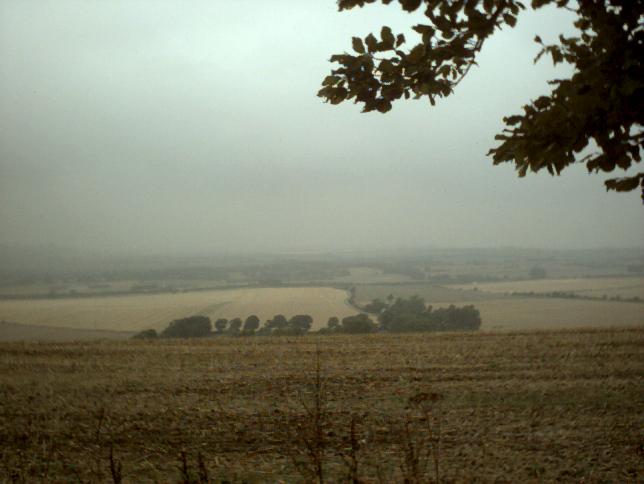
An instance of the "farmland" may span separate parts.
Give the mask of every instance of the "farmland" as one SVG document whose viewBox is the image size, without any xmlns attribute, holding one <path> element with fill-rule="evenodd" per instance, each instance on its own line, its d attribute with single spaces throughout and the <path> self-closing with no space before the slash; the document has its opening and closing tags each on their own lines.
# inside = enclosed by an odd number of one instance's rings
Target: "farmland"
<svg viewBox="0 0 644 484">
<path fill-rule="evenodd" d="M 449 482 L 478 481 L 533 482 L 537 481 L 636 482 L 643 478 L 642 451 L 644 420 L 644 329 L 458 334 L 429 334 L 237 339 L 190 341 L 62 343 L 0 343 L 0 440 L 0 480 L 110 481 L 110 448 L 114 467 L 121 465 L 124 482 L 183 482 L 181 452 L 185 452 L 187 469 L 196 473 L 199 454 L 209 477 L 234 481 L 311 481 L 311 462 L 304 449 L 316 429 L 306 412 L 320 402 L 320 459 L 327 481 L 338 481 L 349 477 L 353 455 L 360 478 L 392 483 L 412 474 L 404 455 L 409 446 L 434 451 L 416 474 Z M 320 386 L 315 385 L 317 353 L 320 364 Z"/>
<path fill-rule="evenodd" d="M 288 317 L 298 314 L 310 314 L 314 319 L 314 329 L 325 325 L 330 316 L 343 317 L 357 312 L 345 303 L 347 296 L 344 291 L 332 288 L 301 287 L 297 288 L 251 288 L 166 294 L 135 295 L 73 298 L 5 300 L 0 301 L 0 319 L 13 323 L 41 326 L 91 330 L 134 331 L 148 328 L 161 329 L 174 319 L 196 314 L 208 316 L 212 319 L 222 317 L 227 318 L 244 317 L 254 313 L 263 321 L 281 312 Z"/>
<path fill-rule="evenodd" d="M 618 296 L 625 298 L 639 297 L 644 300 L 644 278 L 638 277 L 621 277 L 617 278 L 611 277 L 604 278 L 578 278 L 556 279 L 547 279 L 499 282 L 493 282 L 474 284 L 448 286 L 448 287 L 465 290 L 470 290 L 475 287 L 480 291 L 492 293 L 509 293 L 516 292 L 525 293 L 529 292 L 544 293 L 556 291 L 572 293 L 583 296 L 601 297 L 605 295 L 609 297 Z"/>
<path fill-rule="evenodd" d="M 549 279 L 507 282 L 441 286 L 427 283 L 397 284 L 369 284 L 357 286 L 356 297 L 357 304 L 364 304 L 375 298 L 385 299 L 390 295 L 396 297 L 420 296 L 435 307 L 444 307 L 450 304 L 460 306 L 472 304 L 481 312 L 483 330 L 558 329 L 588 327 L 633 326 L 644 325 L 644 305 L 640 303 L 609 300 L 601 300 L 599 295 L 607 293 L 624 298 L 641 294 L 643 278 L 628 278 Z M 539 293 L 550 293 L 554 291 L 564 291 L 597 298 L 598 300 L 540 297 Z M 514 291 L 524 293 L 535 291 L 531 297 L 512 295 Z"/>
</svg>

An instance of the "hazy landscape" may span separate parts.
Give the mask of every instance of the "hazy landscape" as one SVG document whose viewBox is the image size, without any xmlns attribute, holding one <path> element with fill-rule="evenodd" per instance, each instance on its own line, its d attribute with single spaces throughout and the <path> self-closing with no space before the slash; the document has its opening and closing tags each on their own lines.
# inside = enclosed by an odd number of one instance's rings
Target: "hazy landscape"
<svg viewBox="0 0 644 484">
<path fill-rule="evenodd" d="M 638 170 L 644 148 L 644 9 L 642 1 L 392 0 L 257 1 L 179 0 L 0 0 L 0 484 L 61 483 L 293 484 L 324 483 L 631 483 L 644 482 L 644 172 Z"/>
<path fill-rule="evenodd" d="M 51 328 L 57 328 L 64 334 L 65 330 L 112 331 L 114 339 L 146 329 L 162 330 L 171 320 L 194 315 L 231 319 L 257 315 L 263 323 L 279 313 L 289 318 L 298 314 L 310 314 L 313 319 L 312 331 L 324 327 L 330 317 L 342 318 L 361 312 L 360 308 L 375 299 L 421 296 L 434 307 L 474 305 L 481 313 L 483 330 L 533 330 L 632 326 L 644 324 L 644 277 L 640 271 L 644 255 L 637 251 L 613 250 L 550 252 L 537 253 L 515 249 L 506 251 L 427 250 L 398 255 L 336 255 L 263 256 L 262 261 L 219 264 L 196 259 L 172 261 L 183 266 L 148 269 L 145 260 L 138 261 L 139 271 L 109 272 L 86 261 L 81 266 L 67 265 L 64 271 L 54 269 L 42 273 L 16 270 L 4 273 L 0 290 L 0 321 L 11 324 L 0 325 L 0 339 L 20 339 L 20 325 L 29 326 L 29 338 L 37 337 L 36 327 L 48 327 L 46 340 L 56 336 Z M 350 302 L 350 289 L 356 294 Z"/>
</svg>

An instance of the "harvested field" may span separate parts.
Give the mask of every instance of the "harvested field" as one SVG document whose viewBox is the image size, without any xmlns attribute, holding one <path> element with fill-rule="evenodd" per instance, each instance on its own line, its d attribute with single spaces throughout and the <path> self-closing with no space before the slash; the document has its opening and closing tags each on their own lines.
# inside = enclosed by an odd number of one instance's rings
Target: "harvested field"
<svg viewBox="0 0 644 484">
<path fill-rule="evenodd" d="M 501 282 L 496 282 L 447 286 L 455 289 L 470 290 L 476 287 L 482 292 L 501 293 L 524 292 L 547 293 L 556 291 L 573 293 L 585 296 L 601 297 L 605 294 L 610 297 L 618 295 L 625 298 L 638 297 L 644 300 L 644 277 L 621 277 L 619 278 L 583 278 L 561 279 L 547 279 Z"/>
<path fill-rule="evenodd" d="M 473 304 L 481 313 L 482 323 L 481 330 L 544 330 L 582 328 L 603 328 L 625 326 L 644 326 L 644 305 L 637 303 L 585 300 L 529 297 L 514 297 L 498 299 L 466 301 L 455 304 L 459 306 Z M 446 306 L 448 303 L 436 303 L 435 307 Z"/>
<path fill-rule="evenodd" d="M 356 288 L 356 299 L 359 304 L 364 304 L 375 298 L 386 299 L 389 294 L 405 298 L 415 295 L 420 296 L 435 307 L 443 307 L 453 304 L 457 306 L 473 305 L 481 312 L 483 330 L 522 330 L 630 326 L 644 325 L 644 305 L 637 303 L 598 300 L 566 299 L 547 297 L 522 297 L 503 294 L 504 291 L 494 292 L 481 289 L 488 284 L 479 285 L 480 290 L 474 291 L 471 285 L 446 287 L 428 284 L 408 284 L 363 285 Z M 597 279 L 587 280 L 581 279 L 568 281 L 585 281 L 587 285 L 583 286 L 578 282 L 575 287 L 597 287 L 598 282 L 604 281 L 606 287 L 626 287 L 629 280 L 630 289 L 642 281 L 637 278 L 616 278 L 611 280 Z M 489 283 L 490 287 L 499 289 L 508 287 L 512 284 L 526 283 L 526 288 L 535 287 L 549 287 L 545 281 L 520 281 L 512 283 Z M 567 283 L 561 282 L 554 290 L 563 290 Z M 528 286 L 534 282 L 537 286 Z"/>
<path fill-rule="evenodd" d="M 131 338 L 135 333 L 131 332 L 108 331 L 75 329 L 47 326 L 39 326 L 10 323 L 4 321 L 0 321 L 0 341 L 63 341 L 67 342 L 74 341 L 94 341 L 102 339 L 121 340 Z"/>
<path fill-rule="evenodd" d="M 244 318 L 254 313 L 263 321 L 279 313 L 288 317 L 298 314 L 310 314 L 314 319 L 314 328 L 325 326 L 329 317 L 336 316 L 341 318 L 357 312 L 345 303 L 347 296 L 343 290 L 324 287 L 304 287 L 300 288 L 255 288 L 166 294 L 49 299 L 0 300 L 0 320 L 21 324 L 78 329 L 121 331 L 136 331 L 148 328 L 162 329 L 173 319 L 199 314 L 208 316 L 212 319 L 221 317 L 230 318 L 239 317 Z"/>
<path fill-rule="evenodd" d="M 428 283 L 406 283 L 404 284 L 370 284 L 360 285 L 356 287 L 356 301 L 360 304 L 365 304 L 377 298 L 386 301 L 387 297 L 391 295 L 395 297 L 408 298 L 415 295 L 422 297 L 427 302 L 432 304 L 436 302 L 445 303 L 460 303 L 464 301 L 474 301 L 492 299 L 499 299 L 499 294 L 488 294 L 478 291 L 452 288 Z"/>
<path fill-rule="evenodd" d="M 642 446 L 644 442 L 644 329 L 521 333 L 429 334 L 233 339 L 222 338 L 204 341 L 113 342 L 62 344 L 0 343 L 0 481 L 110 482 L 110 448 L 115 469 L 122 465 L 123 482 L 183 482 L 181 454 L 193 476 L 197 473 L 197 455 L 202 455 L 203 473 L 232 482 L 311 482 L 305 442 L 317 442 L 324 475 L 329 482 L 343 481 L 353 474 L 367 481 L 402 482 L 405 475 L 454 482 L 549 482 L 639 482 L 643 477 Z M 411 469 L 404 452 L 410 449 L 433 449 L 426 466 Z M 320 403 L 320 426 L 306 413 Z M 321 384 L 316 386 L 316 348 L 319 353 Z"/>
</svg>

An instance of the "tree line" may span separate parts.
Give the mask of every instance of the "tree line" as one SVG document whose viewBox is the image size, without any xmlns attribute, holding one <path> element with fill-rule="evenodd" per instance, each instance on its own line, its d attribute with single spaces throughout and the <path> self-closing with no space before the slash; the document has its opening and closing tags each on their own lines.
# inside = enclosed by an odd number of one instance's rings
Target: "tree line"
<svg viewBox="0 0 644 484">
<path fill-rule="evenodd" d="M 447 331 L 474 331 L 480 328 L 481 320 L 479 311 L 472 305 L 461 307 L 434 308 L 426 303 L 422 297 L 413 296 L 408 299 L 400 298 L 395 299 L 391 298 L 386 302 L 376 299 L 363 308 L 377 314 L 376 322 L 368 313 L 362 313 L 340 319 L 336 317 L 329 318 L 326 327 L 316 331 L 320 334 L 360 334 L 382 332 L 398 333 L 403 332 Z M 279 313 L 262 326 L 259 317 L 252 315 L 243 320 L 239 317 L 231 319 L 218 318 L 213 325 L 209 317 L 200 315 L 173 320 L 160 334 L 153 329 L 142 331 L 133 337 L 137 339 L 208 337 L 215 336 L 300 336 L 310 332 L 314 319 L 306 314 L 293 316 L 289 319 Z"/>
</svg>

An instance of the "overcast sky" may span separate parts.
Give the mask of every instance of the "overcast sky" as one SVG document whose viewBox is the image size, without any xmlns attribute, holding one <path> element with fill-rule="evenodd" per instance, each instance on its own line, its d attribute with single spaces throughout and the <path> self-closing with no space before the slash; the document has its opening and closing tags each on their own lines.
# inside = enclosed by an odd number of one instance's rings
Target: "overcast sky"
<svg viewBox="0 0 644 484">
<path fill-rule="evenodd" d="M 485 155 L 502 127 L 502 116 L 517 113 L 525 102 L 549 91 L 546 80 L 568 71 L 555 72 L 549 62 L 531 63 L 539 47 L 532 40 L 537 33 L 546 41 L 571 28 L 571 14 L 551 9 L 521 15 L 516 29 L 497 33 L 485 46 L 478 64 L 451 97 L 432 108 L 426 100 L 398 102 L 391 112 L 362 114 L 357 104 L 330 105 L 315 96 L 320 82 L 330 69 L 329 55 L 351 49 L 351 36 L 377 32 L 384 23 L 404 33 L 423 16 L 403 13 L 395 4 L 339 13 L 333 0 L 86 1 L 0 1 L 0 244 L 56 245 L 91 249 L 146 252 L 321 250 L 392 247 L 476 247 L 513 246 L 558 248 L 644 245 L 644 210 L 638 193 L 605 193 L 601 176 L 588 174 L 582 165 L 553 178 L 547 173 L 518 178 L 512 165 L 495 167 Z"/>
</svg>

